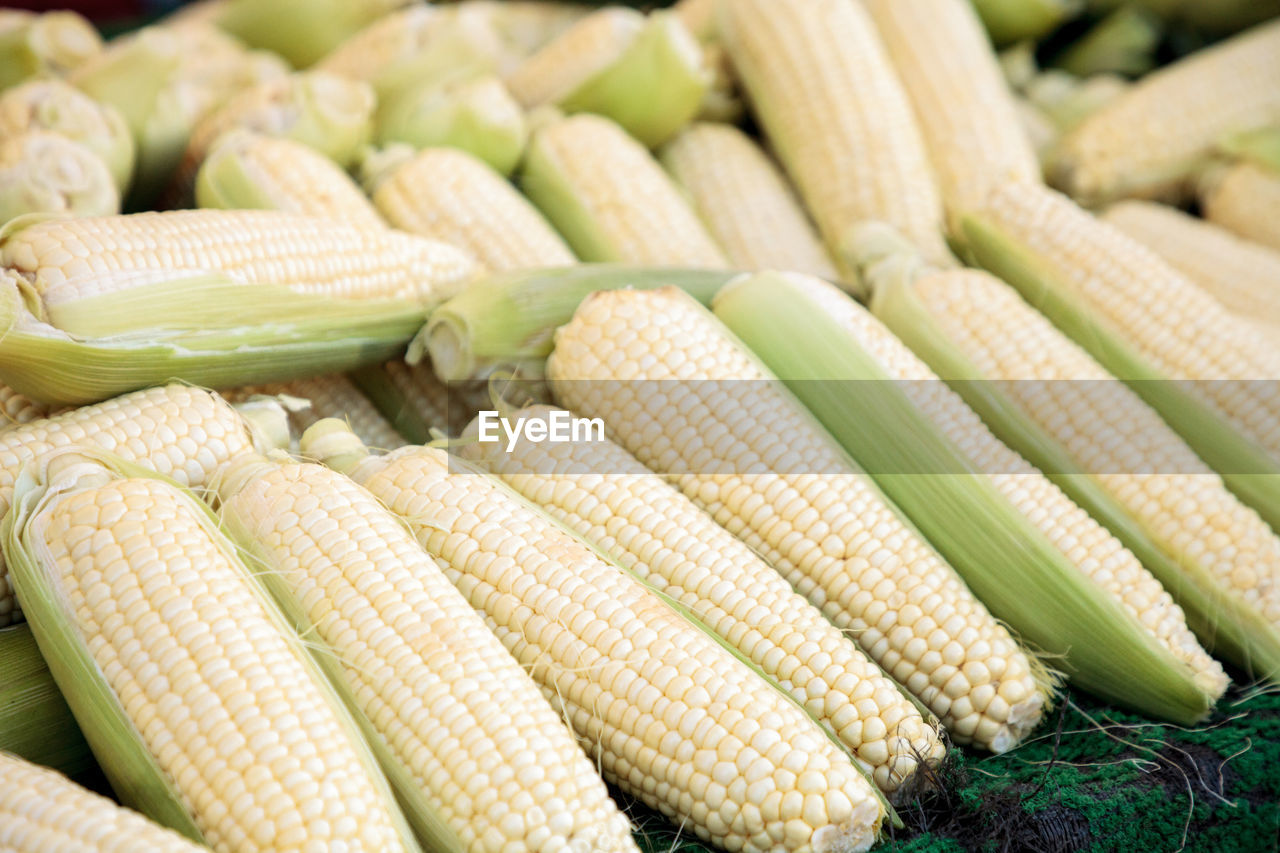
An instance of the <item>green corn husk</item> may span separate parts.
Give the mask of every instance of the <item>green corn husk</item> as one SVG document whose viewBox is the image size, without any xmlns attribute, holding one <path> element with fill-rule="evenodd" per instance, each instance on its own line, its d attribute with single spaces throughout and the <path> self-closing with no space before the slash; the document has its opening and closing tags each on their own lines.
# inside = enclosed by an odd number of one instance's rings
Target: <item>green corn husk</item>
<svg viewBox="0 0 1280 853">
<path fill-rule="evenodd" d="M 541 48 L 595 10 L 595 6 L 585 3 L 561 2 L 557 0 L 466 0 L 466 8 L 487 14 L 491 25 L 498 34 L 512 57 L 524 58 Z"/>
<path fill-rule="evenodd" d="M 396 356 L 422 325 L 426 309 L 419 302 L 388 300 L 359 301 L 331 299 L 270 284 L 246 284 L 210 271 L 162 275 L 144 270 L 133 279 L 138 285 L 76 301 L 46 306 L 21 277 L 0 274 L 0 381 L 34 399 L 57 405 L 81 405 L 174 379 L 214 388 L 290 380 L 350 369 Z"/>
<path fill-rule="evenodd" d="M 555 329 L 569 321 L 581 301 L 594 291 L 624 288 L 649 289 L 676 285 L 705 305 L 734 274 L 720 271 L 643 268 L 612 264 L 585 264 L 574 267 L 505 273 L 476 282 L 435 309 L 409 349 L 409 362 L 417 362 L 428 354 L 437 376 L 446 382 L 482 378 L 498 367 L 517 368 L 522 378 L 541 378 L 544 361 L 552 351 Z"/>
<path fill-rule="evenodd" d="M 1253 609 L 1226 595 L 1196 557 L 1161 544 L 1160 532 L 1149 529 L 1106 489 L 1013 398 L 1002 388 L 1002 383 L 990 380 L 951 342 L 916 296 L 909 278 L 896 278 L 878 282 L 871 305 L 873 312 L 975 410 L 998 438 L 1042 471 L 1072 499 L 1120 540 L 1174 597 L 1184 611 L 1189 626 L 1208 650 L 1258 677 L 1274 680 L 1280 676 L 1280 631 Z"/>
<path fill-rule="evenodd" d="M 435 439 L 434 431 L 450 435 L 459 435 L 477 410 L 490 402 L 489 383 L 471 382 L 446 384 L 437 378 L 427 362 L 412 365 L 398 360 L 354 370 L 348 377 L 383 416 L 411 444 L 427 444 Z M 519 393 L 536 383 L 510 380 Z M 498 387 L 506 391 L 510 385 L 500 382 Z"/>
<path fill-rule="evenodd" d="M 1231 158 L 1247 161 L 1280 174 L 1280 126 L 1271 126 L 1229 136 L 1219 143 L 1219 151 Z"/>
<path fill-rule="evenodd" d="M 377 144 L 406 143 L 418 149 L 430 147 L 451 147 L 467 151 L 488 164 L 501 174 L 511 175 L 522 156 L 527 138 L 527 130 L 523 110 L 496 76 L 484 75 L 472 78 L 458 77 L 442 82 L 429 81 L 416 85 L 402 86 L 379 104 L 374 125 L 374 137 Z"/>
<path fill-rule="evenodd" d="M 35 77 L 60 76 L 76 68 L 102 50 L 103 41 L 91 23 L 78 13 L 71 11 L 54 11 L 41 14 L 18 14 L 7 19 L 0 27 L 0 89 L 4 89 Z"/>
<path fill-rule="evenodd" d="M 1211 35 L 1226 35 L 1263 21 L 1280 13 L 1280 0 L 1089 0 L 1088 6 L 1091 12 L 1110 12 L 1123 3 L 1154 13 L 1169 22 L 1185 24 Z"/>
<path fill-rule="evenodd" d="M 0 140 L 0 223 L 28 214 L 70 214 L 78 216 L 100 216 L 116 214 L 120 212 L 120 195 L 108 166 L 91 150 L 59 134 L 34 130 Z"/>
<path fill-rule="evenodd" d="M 1190 724 L 1206 716 L 1215 703 L 1193 681 L 1192 673 L 1131 618 L 1121 605 L 1093 583 L 973 467 L 971 461 L 918 410 L 879 363 L 783 275 L 767 273 L 741 278 L 721 289 L 713 302 L 715 313 L 795 394 L 950 563 L 994 615 L 1027 641 L 1053 656 L 1079 687 L 1154 717 Z"/>
<path fill-rule="evenodd" d="M 1081 77 L 1102 73 L 1113 73 L 1136 77 L 1156 67 L 1155 52 L 1163 36 L 1163 24 L 1160 18 L 1152 12 L 1133 6 L 1122 6 L 1100 21 L 1079 39 L 1055 58 L 1052 64 Z"/>
<path fill-rule="evenodd" d="M 271 51 L 283 57 L 296 68 L 305 68 L 315 63 L 349 37 L 386 14 L 406 4 L 409 0 L 273 0 L 269 3 L 258 0 L 228 0 L 216 17 L 217 25 L 251 46 Z"/>
<path fill-rule="evenodd" d="M 135 147 L 133 138 L 122 114 L 111 105 L 95 101 L 61 80 L 42 80 L 29 82 L 5 91 L 0 97 L 0 138 L 31 130 L 42 130 L 57 133 L 82 145 L 96 154 L 108 167 L 118 190 L 123 193 L 127 188 L 134 168 Z"/>
<path fill-rule="evenodd" d="M 1095 313 L 1082 299 L 1074 296 L 1065 272 L 1055 270 L 1029 247 L 1006 234 L 992 220 L 977 214 L 963 217 L 962 230 L 967 249 L 979 265 L 1016 288 L 1031 305 L 1046 316 L 1114 376 L 1127 384 L 1185 440 L 1199 457 L 1222 476 L 1229 489 L 1261 515 L 1274 530 L 1280 530 L 1280 461 L 1190 390 L 1156 370 L 1127 339 L 1125 335 Z"/>
<path fill-rule="evenodd" d="M 383 794 L 402 836 L 406 853 L 419 850 L 359 730 L 303 645 L 220 529 L 218 517 L 194 495 L 170 479 L 102 452 L 72 446 L 51 452 L 24 467 L 15 484 L 12 507 L 0 524 L 0 544 L 24 612 L 28 615 L 34 638 L 95 756 L 121 803 L 197 842 L 205 843 L 194 817 L 187 811 L 175 782 L 166 776 L 88 648 L 89 639 L 78 629 L 75 613 L 61 585 L 56 566 L 47 563 L 34 528 L 51 503 L 72 493 L 96 488 L 104 480 L 141 478 L 157 480 L 172 488 L 172 499 L 194 512 L 207 532 L 240 570 L 245 582 L 273 624 L 295 650 L 298 660 L 307 668 L 363 758 L 370 780 Z"/>
<path fill-rule="evenodd" d="M 21 624 L 0 630 L 0 752 L 12 753 L 37 764 L 54 768 L 71 778 L 91 771 L 95 763 L 83 735 L 43 659 L 27 624 Z"/>
<path fill-rule="evenodd" d="M 1051 120 L 1058 134 L 1065 134 L 1131 88 L 1132 84 L 1128 80 L 1113 74 L 1102 74 L 1082 79 L 1058 69 L 1050 69 L 1036 75 L 1026 86 L 1026 96 L 1031 103 Z"/>
<path fill-rule="evenodd" d="M 1063 22 L 1077 15 L 1083 8 L 1083 0 L 974 0 L 974 5 L 993 41 L 999 46 L 1025 39 L 1039 39 Z"/>
</svg>

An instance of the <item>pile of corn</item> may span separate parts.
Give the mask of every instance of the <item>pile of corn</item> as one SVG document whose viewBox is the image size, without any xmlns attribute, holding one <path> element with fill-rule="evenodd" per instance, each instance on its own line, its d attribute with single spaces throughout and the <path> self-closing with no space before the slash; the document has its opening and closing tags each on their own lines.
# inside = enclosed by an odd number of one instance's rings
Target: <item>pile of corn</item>
<svg viewBox="0 0 1280 853">
<path fill-rule="evenodd" d="M 928 793 L 952 748 L 1004 754 L 1035 735 L 1067 684 L 1147 718 L 1190 726 L 1212 718 L 1229 684 L 1280 684 L 1280 21 L 1275 0 L 1189 3 L 1031 0 L 684 0 L 658 11 L 528 0 L 204 0 L 106 43 L 77 13 L 0 10 L 0 771 L 0 850 L 636 852 L 628 803 L 639 802 L 706 844 L 729 851 L 832 853 L 870 849 L 899 818 L 893 806 Z M 113 798 L 70 782 L 98 767 Z"/>
</svg>

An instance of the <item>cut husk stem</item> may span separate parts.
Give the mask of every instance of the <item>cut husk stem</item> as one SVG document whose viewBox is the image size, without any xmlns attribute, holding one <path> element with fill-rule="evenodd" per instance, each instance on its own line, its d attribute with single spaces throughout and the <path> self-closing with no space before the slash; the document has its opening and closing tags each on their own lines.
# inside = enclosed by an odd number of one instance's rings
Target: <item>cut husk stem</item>
<svg viewBox="0 0 1280 853">
<path fill-rule="evenodd" d="M 977 263 L 1018 290 L 1023 299 L 1047 317 L 1115 377 L 1125 382 L 1172 427 L 1209 466 L 1219 473 L 1230 490 L 1261 515 L 1274 531 L 1280 531 L 1280 461 L 1272 457 L 1267 450 L 1236 430 L 1231 423 L 1185 389 L 1182 384 L 1160 373 L 1126 342 L 1124 336 L 1070 295 L 1069 288 L 1030 250 L 978 215 L 964 216 L 961 226 L 966 250 Z"/>
<path fill-rule="evenodd" d="M 714 302 L 715 313 L 795 394 L 949 562 L 992 613 L 1026 642 L 1054 657 L 1074 683 L 1109 700 L 1158 718 L 1190 725 L 1206 716 L 1214 702 L 1195 685 L 1191 670 L 1178 661 L 1005 500 L 960 451 L 920 412 L 878 363 L 782 275 L 764 273 L 741 278 L 721 290 Z"/>
<path fill-rule="evenodd" d="M 409 361 L 416 364 L 428 353 L 437 376 L 446 382 L 482 378 L 499 367 L 520 369 L 522 378 L 541 378 L 544 361 L 552 352 L 554 332 L 570 320 L 582 300 L 595 291 L 625 288 L 652 289 L 670 285 L 677 286 L 706 306 L 714 295 L 735 274 L 721 271 L 667 268 L 648 268 L 617 264 L 584 264 L 573 267 L 511 272 L 495 275 L 474 283 L 432 311 L 429 320 L 409 347 Z"/>
<path fill-rule="evenodd" d="M 96 766 L 89 747 L 38 648 L 28 624 L 22 623 L 0 630 L 0 751 L 17 755 L 37 764 L 53 768 L 70 777 L 80 776 Z"/>
<path fill-rule="evenodd" d="M 1232 600 L 1193 558 L 1170 553 L 1153 539 L 1152 534 L 1075 461 L 1069 452 L 1022 410 L 1002 389 L 1002 383 L 985 378 L 976 366 L 947 341 L 946 335 L 916 298 L 909 281 L 900 279 L 880 282 L 872 302 L 872 311 L 973 408 L 1000 440 L 1024 457 L 1123 543 L 1172 595 L 1184 611 L 1189 626 L 1208 650 L 1259 677 L 1274 680 L 1280 677 L 1280 631 L 1257 612 Z"/>
<path fill-rule="evenodd" d="M 397 356 L 421 325 L 426 310 L 418 302 L 341 300 L 297 292 L 279 285 L 245 284 L 218 274 L 202 273 L 123 289 L 115 293 L 46 308 L 22 285 L 23 279 L 0 274 L 0 381 L 36 400 L 57 405 L 81 405 L 175 379 L 214 388 L 282 381 L 347 370 Z"/>
</svg>

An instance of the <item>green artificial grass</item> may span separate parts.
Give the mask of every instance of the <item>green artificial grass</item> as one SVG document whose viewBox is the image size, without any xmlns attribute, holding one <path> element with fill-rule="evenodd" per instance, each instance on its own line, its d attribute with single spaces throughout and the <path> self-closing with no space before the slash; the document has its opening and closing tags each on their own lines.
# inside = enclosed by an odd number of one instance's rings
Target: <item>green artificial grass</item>
<svg viewBox="0 0 1280 853">
<path fill-rule="evenodd" d="M 893 832 L 876 850 L 912 853 L 1108 851 L 1239 853 L 1280 850 L 1280 696 L 1232 689 L 1208 721 L 1191 729 L 1163 725 L 1101 705 L 1087 695 L 1072 691 L 1027 743 L 1001 757 L 957 748 L 954 759 L 939 774 L 942 790 L 916 799 L 898 808 L 907 828 Z M 714 853 L 652 812 L 621 797 L 639 827 L 640 847 L 647 853 Z"/>
</svg>

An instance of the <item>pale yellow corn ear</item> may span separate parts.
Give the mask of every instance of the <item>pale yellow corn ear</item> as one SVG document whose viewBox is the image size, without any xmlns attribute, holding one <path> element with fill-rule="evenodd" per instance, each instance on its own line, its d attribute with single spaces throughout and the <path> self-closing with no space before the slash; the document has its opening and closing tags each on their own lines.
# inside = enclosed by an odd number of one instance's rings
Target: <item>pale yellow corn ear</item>
<svg viewBox="0 0 1280 853">
<path fill-rule="evenodd" d="M 719 523 L 757 552 L 840 628 L 850 633 L 871 658 L 938 716 L 954 739 L 1000 752 L 1013 748 L 1038 722 L 1048 699 L 1048 678 L 935 551 L 789 392 L 701 306 L 677 290 L 598 292 L 581 303 L 572 321 L 560 328 L 546 370 L 557 402 L 583 416 L 603 418 L 611 436 L 655 472 L 666 476 Z"/>
<path fill-rule="evenodd" d="M 1101 110 L 1132 88 L 1133 81 L 1115 74 L 1101 74 L 1080 78 L 1058 69 L 1050 69 L 1036 75 L 1025 87 L 1025 97 L 1053 122 L 1060 136 L 1071 131 L 1091 115 Z M 1054 168 L 1052 160 L 1047 160 L 1050 171 Z"/>
<path fill-rule="evenodd" d="M 678 0 L 672 8 L 689 31 L 701 40 L 708 40 L 714 38 L 717 0 Z"/>
<path fill-rule="evenodd" d="M 517 185 L 554 225 L 582 261 L 721 269 L 729 263 L 675 184 L 644 146 L 607 118 L 583 113 L 566 118 L 550 119 L 534 130 Z"/>
<path fill-rule="evenodd" d="M 317 62 L 351 35 L 390 12 L 407 4 L 411 0 L 278 0 L 266 4 L 250 0 L 227 0 L 219 10 L 216 20 L 219 26 L 254 47 L 270 50 L 282 56 L 294 67 L 305 68 Z"/>
<path fill-rule="evenodd" d="M 1280 250 L 1280 173 L 1253 163 L 1243 162 L 1222 169 L 1209 172 L 1201 181 L 1199 195 L 1201 210 L 1206 219 L 1252 242 Z"/>
<path fill-rule="evenodd" d="M 0 139 L 0 221 L 5 222 L 27 214 L 64 214 L 78 216 L 106 216 L 120 212 L 120 195 L 109 168 L 93 150 L 60 134 L 39 130 L 29 130 Z"/>
<path fill-rule="evenodd" d="M 517 60 L 526 58 L 595 11 L 595 7 L 590 4 L 557 0 L 461 0 L 459 5 L 465 9 L 483 14 L 500 37 L 506 49 L 506 63 L 513 68 Z"/>
<path fill-rule="evenodd" d="M 72 447 L 49 453 L 25 467 L 3 526 L 4 550 L 40 648 L 114 790 L 125 804 L 219 852 L 315 849 L 414 853 L 418 848 L 368 745 L 304 646 L 241 559 L 212 512 L 191 493 L 162 476 L 103 453 Z"/>
<path fill-rule="evenodd" d="M 1054 148 L 1060 135 L 1060 131 L 1050 116 L 1023 95 L 1015 95 L 1015 107 L 1021 124 L 1042 166 L 1050 160 Z"/>
<path fill-rule="evenodd" d="M 839 276 L 811 222 L 781 170 L 745 133 L 728 124 L 696 123 L 685 129 L 662 149 L 659 159 L 691 199 L 693 206 L 734 267 L 745 270 L 766 269 L 797 270 L 835 281 Z"/>
<path fill-rule="evenodd" d="M 999 437 L 1048 474 L 1065 492 L 1111 530 L 1161 582 L 1181 605 L 1193 630 L 1215 655 L 1243 667 L 1252 676 L 1275 681 L 1280 672 L 1280 541 L 1261 517 L 1243 503 L 1150 406 L 999 279 L 977 270 L 936 272 L 887 281 L 877 290 L 872 309 L 974 407 Z M 1275 488 L 1262 496 L 1275 506 Z"/>
<path fill-rule="evenodd" d="M 1132 200 L 1112 205 L 1102 215 L 1103 219 L 1153 250 L 1171 265 L 1192 280 L 1236 315 L 1280 328 L 1280 248 L 1272 248 L 1240 238 L 1228 230 L 1170 207 L 1151 202 Z"/>
<path fill-rule="evenodd" d="M 522 433 L 510 440 L 495 423 L 477 419 L 462 436 L 461 454 L 500 478 L 641 579 L 688 607 L 696 616 L 794 696 L 814 718 L 835 733 L 886 794 L 912 789 L 918 764 L 935 765 L 946 752 L 936 730 L 872 661 L 767 564 L 681 494 L 616 444 L 600 436 L 582 435 L 574 441 L 532 442 Z M 544 424 L 549 435 L 571 423 L 571 412 L 538 405 L 503 415 L 512 424 Z M 482 441 L 485 432 L 497 435 L 498 440 Z"/>
<path fill-rule="evenodd" d="M 7 753 L 55 770 L 74 779 L 92 774 L 96 763 L 85 739 L 39 650 L 28 624 L 20 623 L 0 629 L 0 753 Z"/>
<path fill-rule="evenodd" d="M 378 210 L 393 227 L 459 247 L 474 256 L 488 271 L 499 272 L 529 268 L 571 266 L 577 261 L 565 242 L 529 201 L 487 164 L 463 151 L 444 148 L 429 148 L 421 151 L 372 181 L 371 196 Z"/>
<path fill-rule="evenodd" d="M 194 853 L 205 849 L 98 794 L 90 792 L 58 773 L 0 751 L 0 848 L 21 853 L 58 850 L 62 853 L 125 853 L 142 850 L 152 853 Z"/>
<path fill-rule="evenodd" d="M 879 794 L 850 758 L 794 701 L 649 589 L 496 480 L 436 448 L 404 448 L 386 456 L 361 458 L 359 442 L 342 445 L 336 432 L 320 436 L 329 446 L 316 446 L 303 437 L 303 452 L 332 460 L 409 523 L 425 549 L 443 563 L 448 576 L 565 717 L 608 780 L 697 835 L 727 849 L 750 851 L 861 851 L 872 846 L 886 811 Z"/>
<path fill-rule="evenodd" d="M 1187 194 L 1186 178 L 1204 161 L 1218 141 L 1229 134 L 1280 122 L 1280 20 L 1266 23 L 1194 53 L 1143 78 L 1132 89 L 1088 117 L 1062 140 L 1051 180 L 1082 203 L 1093 205 L 1131 196 L 1179 198 Z"/>
<path fill-rule="evenodd" d="M 303 143 L 237 128 L 221 136 L 201 165 L 195 182 L 195 202 L 201 208 L 277 210 L 344 222 L 367 229 L 384 229 L 385 223 L 356 183 L 332 160 Z"/>
<path fill-rule="evenodd" d="M 978 16 L 968 0 L 862 0 L 871 15 L 909 97 L 948 209 L 965 208 L 993 185 L 1009 181 L 1041 181 L 1039 161 L 1021 123 L 992 46 Z"/>
<path fill-rule="evenodd" d="M 122 114 L 113 106 L 93 99 L 61 80 L 33 80 L 0 93 L 0 138 L 33 129 L 51 131 L 78 142 L 96 154 L 108 167 L 118 190 L 122 192 L 127 188 L 134 169 L 135 143 Z"/>
<path fill-rule="evenodd" d="M 205 486 L 214 468 L 231 456 L 263 444 L 243 418 L 221 398 L 209 392 L 176 384 L 129 394 L 101 403 L 0 431 L 0 517 L 9 511 L 15 481 L 23 463 L 41 453 L 82 442 L 146 465 L 191 487 Z M 19 618 L 13 593 L 0 564 L 0 628 Z"/>
<path fill-rule="evenodd" d="M 460 250 L 435 241 L 382 228 L 375 230 L 273 210 L 185 210 L 87 218 L 13 222 L 0 232 L 0 262 L 25 279 L 47 303 L 71 302 L 202 271 L 223 273 L 247 284 L 275 284 L 304 293 L 347 299 L 407 299 L 429 305 L 458 292 L 477 270 L 473 259 Z"/>
<path fill-rule="evenodd" d="M 218 392 L 231 403 L 241 403 L 256 397 L 277 397 L 288 402 L 287 409 L 292 432 L 298 436 L 314 423 L 325 418 L 334 418 L 345 421 L 356 435 L 369 446 L 384 450 L 394 449 L 408 443 L 351 380 L 339 373 L 291 382 L 244 386 Z"/>
<path fill-rule="evenodd" d="M 15 425 L 20 425 L 47 417 L 56 411 L 56 408 L 32 399 L 15 391 L 7 386 L 0 384 L 0 416 L 4 420 L 0 425 L 0 429 Z"/>
<path fill-rule="evenodd" d="M 316 657 L 363 729 L 425 845 L 452 853 L 499 853 L 514 849 L 552 849 L 637 853 L 626 818 L 610 800 L 602 779 L 539 688 L 445 575 L 441 565 L 421 549 L 411 532 L 370 493 L 338 472 L 319 466 L 245 456 L 232 461 L 215 477 L 221 517 L 229 531 L 252 556 L 281 607 L 299 629 L 328 646 Z"/>
<path fill-rule="evenodd" d="M 848 283 L 856 283 L 854 271 L 842 258 L 854 227 L 867 220 L 887 221 L 897 227 L 936 264 L 954 264 L 945 242 L 942 198 L 910 100 L 866 9 L 859 0 L 809 0 L 787 4 L 773 0 L 724 0 L 718 8 L 717 29 L 759 122 L 798 189 Z"/>
<path fill-rule="evenodd" d="M 6 10 L 9 14 L 0 31 L 0 89 L 4 89 L 34 77 L 61 76 L 79 67 L 103 50 L 103 40 L 93 25 L 80 14 L 73 11 L 54 11 L 37 14 L 14 10 Z"/>
<path fill-rule="evenodd" d="M 596 12 L 580 21 L 527 60 L 506 77 L 507 85 L 520 102 L 529 108 L 544 104 L 552 104 L 569 95 L 580 82 L 606 69 L 639 33 L 644 25 L 644 15 L 636 10 L 618 6 L 610 6 Z"/>
</svg>

